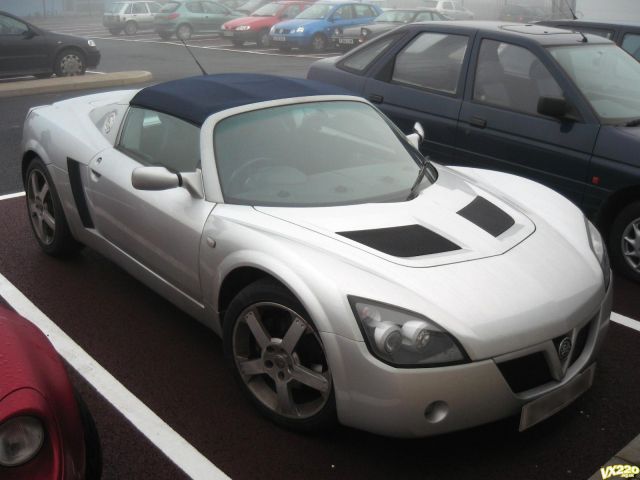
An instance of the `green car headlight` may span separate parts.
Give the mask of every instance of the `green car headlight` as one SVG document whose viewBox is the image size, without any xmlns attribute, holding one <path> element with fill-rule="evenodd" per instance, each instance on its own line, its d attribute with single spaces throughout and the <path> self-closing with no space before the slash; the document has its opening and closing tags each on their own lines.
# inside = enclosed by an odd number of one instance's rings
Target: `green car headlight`
<svg viewBox="0 0 640 480">
<path fill-rule="evenodd" d="M 454 337 L 432 321 L 419 314 L 393 306 L 369 300 L 350 296 L 349 300 L 370 352 L 379 359 L 391 365 L 405 368 L 412 367 L 429 367 L 464 363 L 470 360 L 459 343 Z"/>
</svg>

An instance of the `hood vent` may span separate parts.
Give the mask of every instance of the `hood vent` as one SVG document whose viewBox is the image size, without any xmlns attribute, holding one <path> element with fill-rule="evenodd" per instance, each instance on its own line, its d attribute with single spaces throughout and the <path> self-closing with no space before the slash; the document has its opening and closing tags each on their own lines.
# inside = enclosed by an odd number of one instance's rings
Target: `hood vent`
<svg viewBox="0 0 640 480">
<path fill-rule="evenodd" d="M 497 237 L 511 228 L 515 223 L 513 218 L 489 201 L 482 197 L 478 196 L 471 202 L 456 213 L 484 230 L 495 237 Z"/>
<path fill-rule="evenodd" d="M 338 232 L 337 234 L 389 255 L 402 258 L 422 256 L 459 250 L 459 246 L 440 235 L 419 225 L 408 225 L 406 226 L 354 231 Z"/>
</svg>

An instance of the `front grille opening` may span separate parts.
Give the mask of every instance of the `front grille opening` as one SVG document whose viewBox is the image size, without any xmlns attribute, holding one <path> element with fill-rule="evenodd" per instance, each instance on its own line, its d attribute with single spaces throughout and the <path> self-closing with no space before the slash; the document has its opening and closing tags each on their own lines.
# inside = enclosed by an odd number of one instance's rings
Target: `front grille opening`
<svg viewBox="0 0 640 480">
<path fill-rule="evenodd" d="M 496 364 L 513 392 L 518 393 L 540 386 L 553 380 L 545 357 L 543 352 L 536 352 L 532 354 Z"/>
</svg>

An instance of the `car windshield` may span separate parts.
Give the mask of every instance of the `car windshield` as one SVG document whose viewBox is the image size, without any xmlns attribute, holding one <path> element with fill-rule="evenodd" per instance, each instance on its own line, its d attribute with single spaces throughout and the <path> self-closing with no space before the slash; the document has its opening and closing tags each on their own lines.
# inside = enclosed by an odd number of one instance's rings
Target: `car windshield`
<svg viewBox="0 0 640 480">
<path fill-rule="evenodd" d="M 108 13 L 117 13 L 121 12 L 124 8 L 128 4 L 124 2 L 118 2 L 111 5 L 108 10 Z"/>
<path fill-rule="evenodd" d="M 278 11 L 281 9 L 282 5 L 275 3 L 271 3 L 266 5 L 265 5 L 254 12 L 251 16 L 264 17 L 269 17 L 277 15 Z"/>
<path fill-rule="evenodd" d="M 589 102 L 603 122 L 611 124 L 625 123 L 640 117 L 640 63 L 623 50 L 615 45 L 611 44 L 582 44 L 575 46 L 549 47 L 549 51 L 571 78 Z"/>
<path fill-rule="evenodd" d="M 407 11 L 398 10 L 394 11 L 387 11 L 378 16 L 375 20 L 375 22 L 384 22 L 403 23 L 407 23 L 411 21 L 415 15 L 416 11 Z"/>
<path fill-rule="evenodd" d="M 408 143 L 403 134 L 375 109 L 369 105 L 353 101 L 329 101 L 273 107 L 239 114 L 225 119 L 218 123 L 213 134 L 216 164 L 225 202 L 234 204 L 270 206 L 319 206 L 342 205 L 376 202 L 402 201 L 406 199 L 424 160 Z"/>
<path fill-rule="evenodd" d="M 322 4 L 315 4 L 305 10 L 299 14 L 296 18 L 301 19 L 324 19 L 327 15 L 331 9 L 332 5 Z"/>
<path fill-rule="evenodd" d="M 179 2 L 168 2 L 161 8 L 160 12 L 167 13 L 171 13 L 175 11 L 179 8 L 180 4 Z"/>
</svg>

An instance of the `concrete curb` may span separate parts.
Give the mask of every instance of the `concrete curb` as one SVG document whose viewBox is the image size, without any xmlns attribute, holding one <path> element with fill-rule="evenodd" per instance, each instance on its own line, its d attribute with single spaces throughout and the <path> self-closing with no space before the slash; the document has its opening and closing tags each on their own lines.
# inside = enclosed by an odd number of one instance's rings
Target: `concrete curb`
<svg viewBox="0 0 640 480">
<path fill-rule="evenodd" d="M 620 451 L 601 468 L 614 465 L 628 465 L 640 467 L 640 435 L 638 435 L 625 447 Z M 591 476 L 588 480 L 603 480 L 604 477 L 600 470 Z M 634 476 L 630 478 L 640 478 L 640 476 Z M 615 476 L 614 475 L 613 479 L 622 477 Z"/>
<path fill-rule="evenodd" d="M 119 72 L 100 74 L 90 74 L 78 76 L 33 80 L 28 80 L 5 83 L 0 83 L 0 98 L 39 94 L 46 93 L 51 93 L 125 85 L 148 82 L 152 80 L 152 74 L 147 71 L 127 71 L 123 72 Z"/>
</svg>

